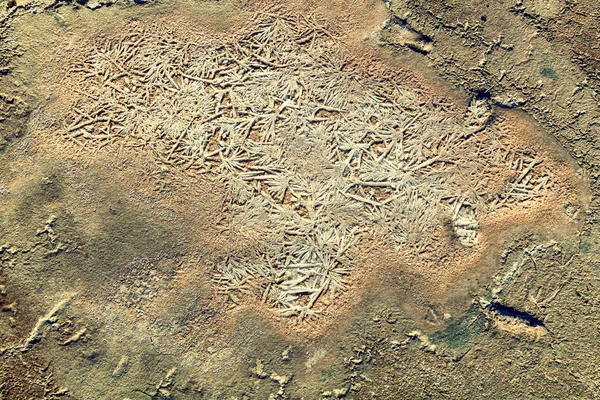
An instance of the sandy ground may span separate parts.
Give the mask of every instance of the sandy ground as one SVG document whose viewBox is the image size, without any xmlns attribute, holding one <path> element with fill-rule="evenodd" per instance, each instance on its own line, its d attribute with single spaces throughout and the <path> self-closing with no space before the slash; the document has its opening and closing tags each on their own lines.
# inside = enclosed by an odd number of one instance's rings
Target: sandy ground
<svg viewBox="0 0 600 400">
<path fill-rule="evenodd" d="M 598 294 L 596 211 L 597 169 L 597 82 L 594 47 L 583 51 L 581 26 L 594 32 L 584 5 L 570 6 L 557 2 L 523 2 L 509 6 L 367 1 L 301 2 L 275 6 L 269 2 L 167 2 L 163 4 L 10 3 L 3 12 L 0 86 L 2 162 L 0 172 L 0 398 L 142 399 L 147 398 L 455 398 L 595 398 L 599 392 L 593 347 L 598 338 L 596 301 Z M 531 199 L 510 201 L 496 209 L 482 202 L 472 233 L 478 239 L 466 247 L 452 212 L 440 210 L 441 220 L 420 235 L 418 242 L 431 245 L 395 248 L 378 226 L 368 227 L 337 268 L 349 268 L 342 291 L 315 299 L 316 316 L 283 316 L 264 290 L 282 282 L 246 279 L 243 291 L 222 285 L 218 269 L 232 259 L 268 251 L 269 239 L 236 223 L 232 197 L 213 168 L 206 171 L 170 161 L 184 136 L 150 136 L 145 145 L 122 134 L 105 141 L 96 130 L 76 131 L 95 84 L 84 61 L 115 44 L 124 44 L 132 32 L 144 33 L 134 48 L 163 35 L 165 52 L 184 46 L 234 43 L 258 26 L 264 17 L 309 20 L 327 54 L 334 52 L 354 71 L 417 93 L 416 107 L 459 121 L 472 119 L 469 109 L 477 102 L 489 111 L 474 133 L 480 150 L 494 142 L 512 162 L 496 164 L 482 156 L 476 185 L 466 177 L 457 184 L 467 192 L 502 193 L 509 184 L 548 178 L 548 185 Z M 114 102 L 129 85 L 125 77 L 130 71 L 114 65 L 125 76 L 111 81 Z M 351 195 L 384 203 L 386 194 L 365 191 Z M 386 142 L 369 147 L 378 157 L 387 157 Z M 293 209 L 301 196 L 282 197 L 282 205 Z M 284 147 L 292 154 L 304 154 L 301 142 Z M 260 59 L 262 74 L 278 65 Z M 519 158 L 541 160 L 529 170 Z M 186 83 L 185 77 L 168 78 L 176 88 Z M 313 305 L 308 296 L 299 298 L 300 306 Z M 314 143 L 305 154 L 312 157 L 319 149 Z M 317 115 L 335 120 L 336 110 Z"/>
</svg>

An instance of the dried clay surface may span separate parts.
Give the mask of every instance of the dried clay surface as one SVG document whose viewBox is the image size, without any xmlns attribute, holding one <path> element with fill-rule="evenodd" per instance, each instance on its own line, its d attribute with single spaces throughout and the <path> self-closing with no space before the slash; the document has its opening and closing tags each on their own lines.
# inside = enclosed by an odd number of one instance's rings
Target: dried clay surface
<svg viewBox="0 0 600 400">
<path fill-rule="evenodd" d="M 276 8 L 268 12 L 257 12 L 248 27 L 235 34 L 197 33 L 198 37 L 185 37 L 159 23 L 131 22 L 125 34 L 94 37 L 68 65 L 69 115 L 55 117 L 63 123 L 50 133 L 87 150 L 107 147 L 145 150 L 166 168 L 202 175 L 224 188 L 228 199 L 223 211 L 237 235 L 261 242 L 252 254 L 231 254 L 215 266 L 213 281 L 235 303 L 248 292 L 273 307 L 278 316 L 314 318 L 343 291 L 357 266 L 354 258 L 365 237 L 375 237 L 383 246 L 411 256 L 427 267 L 456 240 L 471 256 L 480 246 L 480 227 L 565 200 L 569 190 L 560 166 L 532 144 L 516 143 L 508 124 L 493 120 L 491 106 L 486 98 L 473 97 L 463 111 L 446 99 L 434 99 L 425 86 L 386 65 L 385 61 L 352 55 L 341 34 L 294 11 Z"/>
<path fill-rule="evenodd" d="M 559 1 L 518 1 L 516 5 L 374 0 L 331 1 L 67 1 L 16 0 L 0 7 L 0 399 L 229 399 L 598 398 L 597 364 L 592 349 L 597 341 L 598 251 L 594 120 L 598 118 L 594 46 L 584 55 L 580 35 L 569 24 L 581 6 Z M 572 53 L 582 65 L 565 72 Z"/>
</svg>

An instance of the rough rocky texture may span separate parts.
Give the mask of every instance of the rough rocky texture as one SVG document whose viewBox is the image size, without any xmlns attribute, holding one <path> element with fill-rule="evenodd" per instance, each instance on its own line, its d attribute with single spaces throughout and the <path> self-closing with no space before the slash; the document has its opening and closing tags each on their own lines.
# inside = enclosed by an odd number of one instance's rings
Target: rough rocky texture
<svg viewBox="0 0 600 400">
<path fill-rule="evenodd" d="M 271 8 L 272 2 L 170 2 L 144 5 L 125 2 L 10 2 L 1 5 L 0 134 L 3 139 L 0 166 L 0 392 L 4 398 L 148 399 L 211 398 L 575 398 L 598 398 L 598 239 L 598 88 L 597 8 L 594 2 L 534 0 L 511 3 L 426 1 L 290 2 Z M 350 219 L 364 229 L 337 269 L 350 265 L 343 291 L 312 301 L 306 286 L 297 298 L 298 314 L 312 317 L 278 316 L 267 291 L 313 282 L 331 271 L 317 271 L 309 276 L 264 277 L 250 269 L 251 279 L 223 286 L 224 266 L 272 255 L 271 242 L 281 240 L 262 233 L 248 236 L 239 189 L 234 196 L 221 179 L 227 173 L 249 185 L 250 197 L 268 200 L 269 206 L 252 208 L 267 214 L 278 204 L 305 218 L 318 211 L 323 198 L 303 194 L 296 182 L 281 190 L 281 169 L 287 169 L 292 182 L 317 165 L 307 176 L 337 176 L 346 186 L 365 173 L 363 163 L 397 155 L 398 141 L 378 131 L 384 128 L 399 132 L 380 115 L 399 93 L 410 96 L 409 111 L 424 114 L 403 132 L 416 151 L 411 166 L 422 166 L 423 174 L 416 179 L 417 198 L 438 185 L 452 189 L 469 187 L 470 177 L 458 181 L 452 162 L 467 167 L 478 155 L 466 141 L 457 140 L 462 156 L 439 157 L 449 136 L 438 135 L 444 126 L 457 133 L 474 127 L 470 135 L 480 154 L 493 154 L 491 142 L 508 158 L 488 171 L 494 157 L 482 156 L 473 176 L 490 177 L 468 200 L 438 199 L 427 208 L 445 215 L 443 222 L 432 218 L 432 247 L 393 246 L 383 224 L 361 221 L 400 192 L 398 186 L 387 192 L 379 186 L 396 181 L 388 176 L 371 180 L 375 187 L 330 192 L 356 208 Z M 339 74 L 318 97 L 319 82 L 312 74 L 280 100 L 265 78 L 263 96 L 248 106 L 235 103 L 236 86 L 259 82 L 261 75 L 310 71 L 318 61 L 323 75 Z M 272 125 L 260 120 L 242 145 L 234 134 L 209 134 L 203 143 L 202 126 L 220 129 L 252 112 L 263 115 L 270 106 L 281 113 Z M 235 150 L 247 153 L 269 143 L 290 155 L 262 179 L 252 172 L 257 160 L 233 160 Z M 257 29 L 268 29 L 294 27 L 299 49 L 278 47 L 269 52 L 265 42 L 248 40 Z M 214 52 L 233 53 L 233 67 L 215 74 L 184 69 L 204 64 L 188 60 Z M 193 116 L 176 111 L 193 96 L 207 101 L 209 113 L 222 115 L 196 127 Z M 143 71 L 126 63 L 130 52 L 151 50 L 153 41 L 162 45 Z M 361 100 L 354 109 L 339 101 L 344 79 L 369 82 L 351 95 Z M 148 130 L 153 115 L 136 115 L 135 92 L 148 106 L 161 99 L 153 116 L 172 121 Z M 494 197 L 479 199 L 482 186 L 489 193 L 516 194 L 500 211 L 492 209 Z M 356 121 L 368 134 L 351 142 L 335 139 Z M 309 134 L 293 143 L 280 139 L 305 125 Z M 352 117 L 365 109 L 364 97 L 372 100 L 374 119 Z M 521 190 L 536 189 L 546 175 L 548 187 L 533 197 Z M 174 95 L 196 81 L 197 96 Z M 283 58 L 310 52 L 302 66 Z M 344 43 L 339 59 L 330 59 L 335 43 Z M 321 193 L 329 179 L 318 184 L 301 189 Z M 338 212 L 331 229 L 346 229 Z M 323 250 L 339 253 L 340 247 L 319 242 Z M 322 123 L 336 138 L 314 132 Z M 399 110 L 389 118 L 411 123 Z M 334 156 L 320 163 L 315 150 Z M 284 241 L 298 235 L 294 232 L 282 231 Z M 383 101 L 392 84 L 399 90 Z M 440 116 L 432 126 L 423 123 L 432 116 Z M 314 122 L 302 125 L 312 110 Z M 261 92 L 258 86 L 244 95 Z"/>
</svg>

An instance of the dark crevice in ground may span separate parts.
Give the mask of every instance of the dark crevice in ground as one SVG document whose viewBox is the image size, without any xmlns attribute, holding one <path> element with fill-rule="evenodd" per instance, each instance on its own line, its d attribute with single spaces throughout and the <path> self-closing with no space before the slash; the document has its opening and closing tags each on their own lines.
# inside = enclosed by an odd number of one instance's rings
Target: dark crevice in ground
<svg viewBox="0 0 600 400">
<path fill-rule="evenodd" d="M 492 302 L 488 307 L 491 311 L 501 316 L 515 318 L 519 320 L 527 325 L 534 327 L 545 326 L 543 321 L 532 314 L 526 311 L 521 311 L 513 307 L 508 306 L 502 304 L 498 302 Z"/>
</svg>

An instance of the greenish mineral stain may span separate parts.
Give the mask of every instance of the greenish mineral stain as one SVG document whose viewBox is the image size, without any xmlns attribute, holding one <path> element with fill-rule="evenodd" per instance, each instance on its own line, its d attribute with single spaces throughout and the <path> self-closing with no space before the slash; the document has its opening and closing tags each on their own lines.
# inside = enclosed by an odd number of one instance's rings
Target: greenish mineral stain
<svg viewBox="0 0 600 400">
<path fill-rule="evenodd" d="M 436 332 L 430 336 L 431 342 L 435 344 L 446 342 L 450 348 L 456 348 L 464 346 L 472 339 L 480 335 L 485 330 L 485 321 L 481 315 L 475 307 L 471 307 L 465 315 L 459 318 L 448 325 L 445 330 Z"/>
<path fill-rule="evenodd" d="M 590 250 L 592 246 L 593 245 L 589 242 L 582 242 L 580 246 L 580 249 L 582 253 L 588 253 Z"/>
<path fill-rule="evenodd" d="M 540 75 L 544 77 L 549 78 L 553 80 L 557 80 L 558 79 L 558 75 L 557 73 L 552 67 L 548 66 L 545 66 L 540 69 Z"/>
</svg>

